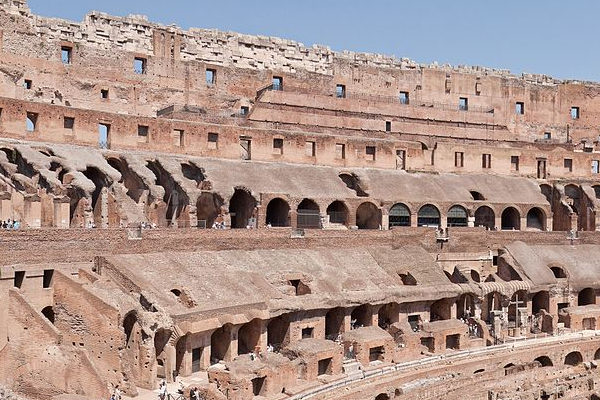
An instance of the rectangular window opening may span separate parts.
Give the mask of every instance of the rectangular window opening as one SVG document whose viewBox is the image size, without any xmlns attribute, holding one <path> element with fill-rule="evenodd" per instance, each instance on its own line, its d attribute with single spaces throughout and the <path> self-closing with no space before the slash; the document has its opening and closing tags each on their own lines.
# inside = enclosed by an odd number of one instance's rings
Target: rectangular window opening
<svg viewBox="0 0 600 400">
<path fill-rule="evenodd" d="M 100 149 L 108 149 L 110 146 L 110 125 L 108 124 L 100 123 L 98 126 L 98 145 Z"/>
<path fill-rule="evenodd" d="M 318 361 L 318 374 L 319 376 L 324 375 L 331 375 L 333 372 L 332 366 L 333 362 L 332 363 L 332 358 L 326 358 L 328 359 L 323 359 Z"/>
<path fill-rule="evenodd" d="M 249 113 L 249 107 L 247 106 L 241 106 L 240 110 L 240 114 L 243 116 L 247 116 Z"/>
<path fill-rule="evenodd" d="M 524 102 L 516 102 L 515 105 L 515 113 L 519 115 L 523 115 L 524 113 Z"/>
<path fill-rule="evenodd" d="M 370 348 L 369 351 L 369 361 L 371 362 L 380 361 L 384 361 L 384 355 L 385 351 L 383 346 L 376 346 L 378 347 Z"/>
<path fill-rule="evenodd" d="M 385 124 L 385 131 L 387 132 L 391 132 L 392 126 L 392 122 L 390 121 L 386 121 Z"/>
<path fill-rule="evenodd" d="M 312 141 L 306 141 L 305 144 L 305 155 L 309 157 L 315 157 L 316 155 L 316 142 Z"/>
<path fill-rule="evenodd" d="M 365 151 L 367 160 L 375 161 L 376 157 L 376 147 L 374 146 L 366 146 Z"/>
<path fill-rule="evenodd" d="M 33 132 L 36 130 L 37 126 L 38 118 L 38 114 L 36 113 L 31 112 L 27 112 L 26 117 L 26 130 L 29 132 Z"/>
<path fill-rule="evenodd" d="M 564 160 L 564 167 L 567 172 L 572 172 L 572 159 L 566 158 Z"/>
<path fill-rule="evenodd" d="M 184 147 L 184 130 L 180 130 L 176 129 L 175 131 L 174 129 L 174 134 L 173 141 L 174 145 L 180 147 Z"/>
<path fill-rule="evenodd" d="M 273 153 L 276 154 L 282 154 L 283 152 L 283 150 L 284 142 L 282 138 L 274 138 L 273 141 Z"/>
<path fill-rule="evenodd" d="M 580 117 L 580 108 L 575 106 L 573 108 L 572 106 L 570 111 L 571 115 L 571 118 L 574 119 L 579 119 Z"/>
<path fill-rule="evenodd" d="M 74 130 L 75 118 L 69 117 L 64 117 L 64 129 L 70 130 Z"/>
<path fill-rule="evenodd" d="M 25 271 L 15 271 L 14 279 L 14 283 L 13 283 L 15 288 L 21 288 L 25 278 Z"/>
<path fill-rule="evenodd" d="M 594 174 L 598 174 L 600 171 L 600 161 L 598 160 L 592 160 L 592 173 Z"/>
<path fill-rule="evenodd" d="M 551 132 L 544 132 L 543 139 L 546 140 L 550 140 L 552 136 L 551 137 Z"/>
<path fill-rule="evenodd" d="M 139 74 L 144 74 L 148 71 L 146 71 L 147 67 L 147 58 L 136 57 L 135 56 L 133 65 L 134 71 L 134 73 Z"/>
<path fill-rule="evenodd" d="M 313 338 L 314 328 L 310 327 L 306 327 L 308 328 L 303 328 L 301 334 L 302 332 L 302 339 Z"/>
<path fill-rule="evenodd" d="M 336 97 L 339 98 L 345 98 L 346 96 L 346 86 L 341 84 L 337 84 L 339 85 L 336 85 Z"/>
<path fill-rule="evenodd" d="M 407 92 L 401 91 L 399 94 L 399 99 L 401 104 L 409 104 L 409 92 Z"/>
<path fill-rule="evenodd" d="M 53 280 L 53 278 L 54 270 L 44 270 L 43 275 L 43 288 L 50 288 L 52 284 Z"/>
<path fill-rule="evenodd" d="M 339 159 L 345 159 L 345 144 L 336 144 L 336 158 Z"/>
<path fill-rule="evenodd" d="M 464 152 L 455 152 L 455 167 L 464 167 Z"/>
<path fill-rule="evenodd" d="M 105 100 L 109 98 L 109 90 L 107 89 L 101 89 L 100 94 L 101 99 L 103 99 Z"/>
<path fill-rule="evenodd" d="M 142 125 L 138 125 L 138 136 L 145 137 L 147 137 L 148 136 L 149 128 L 148 126 Z"/>
<path fill-rule="evenodd" d="M 211 149 L 217 149 L 218 145 L 218 141 L 219 137 L 218 133 L 208 133 L 208 148 Z"/>
<path fill-rule="evenodd" d="M 205 73 L 206 83 L 208 85 L 215 85 L 216 83 L 217 76 L 217 72 L 216 70 L 211 68 L 207 68 Z"/>
<path fill-rule="evenodd" d="M 464 97 L 460 97 L 462 98 L 459 98 L 459 110 L 463 111 L 467 111 L 468 109 L 468 98 Z"/>
<path fill-rule="evenodd" d="M 491 168 L 491 154 L 482 154 L 482 168 L 487 169 Z"/>
<path fill-rule="evenodd" d="M 32 80 L 28 79 L 25 79 L 24 81 L 24 85 L 23 85 L 26 90 L 28 90 L 32 89 Z"/>
<path fill-rule="evenodd" d="M 250 139 L 246 137 L 242 137 L 240 138 L 241 158 L 243 160 L 251 160 L 251 139 Z"/>
<path fill-rule="evenodd" d="M 519 171 L 519 156 L 511 156 L 511 170 L 514 171 Z"/>
<path fill-rule="evenodd" d="M 403 170 L 407 169 L 406 168 L 406 151 L 404 150 L 396 150 L 396 169 Z"/>
<path fill-rule="evenodd" d="M 280 91 L 284 90 L 283 89 L 283 78 L 279 76 L 275 76 L 272 78 L 272 82 L 273 90 Z"/>
<path fill-rule="evenodd" d="M 72 60 L 72 47 L 66 46 L 62 46 L 61 49 L 61 59 L 63 64 L 71 64 Z"/>
</svg>

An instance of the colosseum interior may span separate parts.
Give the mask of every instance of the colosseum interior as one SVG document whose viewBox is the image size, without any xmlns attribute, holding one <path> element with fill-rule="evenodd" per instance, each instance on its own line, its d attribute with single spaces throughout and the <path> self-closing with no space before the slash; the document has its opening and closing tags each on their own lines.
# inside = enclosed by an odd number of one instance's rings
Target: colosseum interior
<svg viewBox="0 0 600 400">
<path fill-rule="evenodd" d="M 409 400 L 450 399 L 527 400 L 600 398 L 600 177 L 600 84 L 477 67 L 428 65 L 379 55 L 339 52 L 277 38 L 159 25 L 138 14 L 122 18 L 92 11 L 81 23 L 33 15 L 25 0 L 0 0 L 0 237 L 0 397 L 39 400 L 108 399 L 117 387 L 124 398 L 156 399 L 160 382 L 165 381 L 172 400 L 196 387 L 204 400 L 274 399 Z M 20 229 L 7 228 L 16 220 Z"/>
</svg>

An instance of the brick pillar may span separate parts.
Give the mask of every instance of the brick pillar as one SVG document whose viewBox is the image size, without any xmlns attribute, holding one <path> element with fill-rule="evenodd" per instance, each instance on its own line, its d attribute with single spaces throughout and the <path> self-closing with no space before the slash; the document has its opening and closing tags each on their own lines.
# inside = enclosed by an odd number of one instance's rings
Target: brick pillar
<svg viewBox="0 0 600 400">
<path fill-rule="evenodd" d="M 293 210 L 290 210 L 289 214 L 290 222 L 290 226 L 294 229 L 298 228 L 297 227 L 297 211 Z"/>
<path fill-rule="evenodd" d="M 24 199 L 24 221 L 21 221 L 22 224 L 30 228 L 37 229 L 41 228 L 41 201 L 38 195 L 27 195 Z"/>
<path fill-rule="evenodd" d="M 415 211 L 414 213 L 411 213 L 410 218 L 410 226 L 413 227 L 417 227 L 418 219 L 418 215 Z"/>
<path fill-rule="evenodd" d="M 68 197 L 64 197 L 60 198 L 54 198 L 54 227 L 61 229 L 68 229 L 70 225 L 70 203 Z"/>
</svg>

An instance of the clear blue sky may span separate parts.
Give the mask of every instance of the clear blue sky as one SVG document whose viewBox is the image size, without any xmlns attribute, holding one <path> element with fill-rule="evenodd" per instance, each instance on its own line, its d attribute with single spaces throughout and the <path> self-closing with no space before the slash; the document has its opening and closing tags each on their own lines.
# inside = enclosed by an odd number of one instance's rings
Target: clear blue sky
<svg viewBox="0 0 600 400">
<path fill-rule="evenodd" d="M 398 0 L 175 0 L 168 1 L 147 0 L 29 0 L 29 6 L 37 14 L 60 17 L 80 21 L 87 12 L 94 9 L 115 15 L 144 14 L 152 21 L 168 24 L 174 23 L 183 28 L 195 27 L 228 30 L 244 33 L 288 38 L 310 45 L 314 43 L 330 46 L 334 50 L 348 50 L 379 53 L 404 57 L 427 63 L 435 61 L 442 63 L 476 65 L 508 69 L 517 74 L 523 72 L 542 73 L 559 78 L 600 81 L 600 42 L 598 32 L 600 21 L 600 2 L 595 0 L 456 0 L 452 1 Z"/>
</svg>

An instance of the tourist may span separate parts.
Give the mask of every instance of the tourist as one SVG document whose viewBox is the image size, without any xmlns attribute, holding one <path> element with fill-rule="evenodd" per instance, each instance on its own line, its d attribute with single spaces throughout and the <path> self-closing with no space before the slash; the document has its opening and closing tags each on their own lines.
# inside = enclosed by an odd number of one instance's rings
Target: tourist
<svg viewBox="0 0 600 400">
<path fill-rule="evenodd" d="M 121 393 L 118 385 L 117 385 L 114 390 L 113 394 L 114 400 L 120 400 L 121 398 Z"/>
<path fill-rule="evenodd" d="M 13 225 L 13 229 L 15 230 L 19 230 L 21 225 L 19 221 L 15 221 Z"/>
<path fill-rule="evenodd" d="M 159 388 L 159 396 L 158 396 L 160 400 L 165 400 L 167 396 L 168 395 L 167 390 L 166 382 L 163 380 L 160 385 Z"/>
<path fill-rule="evenodd" d="M 200 400 L 200 393 L 198 388 L 197 387 L 193 387 L 195 388 L 192 391 L 191 396 L 190 396 L 192 400 Z"/>
</svg>

